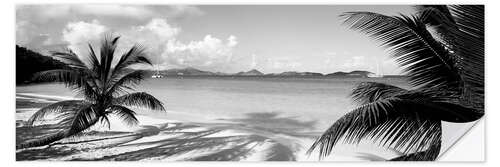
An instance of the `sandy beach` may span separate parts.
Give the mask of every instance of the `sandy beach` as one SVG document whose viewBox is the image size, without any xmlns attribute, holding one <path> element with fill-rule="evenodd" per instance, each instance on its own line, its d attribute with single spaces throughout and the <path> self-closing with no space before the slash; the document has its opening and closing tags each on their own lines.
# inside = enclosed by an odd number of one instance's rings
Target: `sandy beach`
<svg viewBox="0 0 500 167">
<path fill-rule="evenodd" d="M 16 150 L 16 160 L 61 160 L 78 161 L 97 160 L 140 161 L 156 160 L 161 161 L 282 161 L 292 161 L 317 160 L 316 156 L 307 156 L 305 153 L 309 145 L 319 133 L 304 131 L 296 131 L 311 123 L 305 122 L 295 122 L 291 119 L 275 117 L 273 113 L 264 113 L 251 115 L 251 118 L 231 119 L 221 119 L 210 121 L 202 120 L 173 112 L 168 116 L 185 120 L 192 120 L 188 122 L 171 119 L 160 119 L 145 115 L 137 115 L 140 124 L 134 127 L 130 127 L 113 118 L 110 119 L 111 124 L 110 128 L 100 125 L 96 125 L 80 136 L 61 140 L 50 145 Z M 58 129 L 55 125 L 56 121 L 48 117 L 44 122 L 33 127 L 24 126 L 24 122 L 39 108 L 50 103 L 64 99 L 64 97 L 48 96 L 25 93 L 18 93 L 16 97 L 17 106 L 16 113 L 16 145 L 42 136 L 49 135 Z"/>
<path fill-rule="evenodd" d="M 240 112 L 235 106 L 243 105 L 239 108 L 252 108 L 258 105 L 244 103 L 262 97 L 260 95 L 251 99 L 236 99 L 250 96 L 238 96 L 217 92 L 217 94 L 227 98 L 221 99 L 209 95 L 213 93 L 201 91 L 193 92 L 173 92 L 164 93 L 159 95 L 171 95 L 172 97 L 159 96 L 167 102 L 167 113 L 160 114 L 135 108 L 140 125 L 130 127 L 114 117 L 110 117 L 110 127 L 98 124 L 91 128 L 80 136 L 59 141 L 47 146 L 16 150 L 16 159 L 20 161 L 31 160 L 54 161 L 88 161 L 97 160 L 120 161 L 267 161 L 318 161 L 318 152 L 314 152 L 310 155 L 305 154 L 307 150 L 324 129 L 318 127 L 318 120 L 328 123 L 334 119 L 329 118 L 323 113 L 319 114 L 301 107 L 313 106 L 317 101 L 298 105 L 294 105 L 295 99 L 286 99 L 289 103 L 282 103 L 279 108 L 293 109 L 298 107 L 297 112 L 306 111 L 298 115 L 287 115 L 282 112 L 273 112 L 271 103 L 268 107 L 272 108 L 267 111 L 261 108 L 259 112 L 241 112 L 244 114 L 232 114 L 228 112 L 217 112 L 217 108 L 223 109 L 228 108 Z M 63 86 L 39 85 L 25 87 L 19 87 L 16 96 L 16 144 L 18 144 L 57 132 L 58 127 L 54 125 L 57 121 L 50 115 L 42 122 L 33 127 L 26 127 L 25 122 L 38 109 L 54 102 L 63 100 L 74 99 L 71 92 L 65 90 Z M 399 156 L 399 152 L 380 147 L 369 140 L 358 145 L 337 145 L 333 155 L 322 159 L 324 161 L 352 161 L 385 160 Z M 474 123 L 458 124 L 443 123 L 443 148 L 441 152 L 445 151 L 471 127 Z M 171 108 L 181 109 L 186 106 L 198 107 L 186 103 L 191 102 L 203 107 L 207 112 L 200 110 L 189 112 L 189 108 L 183 111 L 172 110 Z M 203 103 L 203 100 L 214 100 L 209 104 L 218 104 L 224 107 L 212 107 Z M 280 102 L 281 96 L 276 96 L 271 99 L 259 101 L 263 103 L 267 101 Z M 326 118 L 311 120 L 306 117 L 320 115 Z M 336 108 L 321 108 L 327 111 L 344 111 Z M 330 104 L 325 101 L 326 106 L 339 107 L 340 102 L 335 105 Z M 346 98 L 342 96 L 330 101 L 336 101 Z M 158 93 L 157 89 L 145 90 Z M 226 103 L 230 99 L 232 103 Z M 200 98 L 195 100 L 191 98 Z"/>
</svg>

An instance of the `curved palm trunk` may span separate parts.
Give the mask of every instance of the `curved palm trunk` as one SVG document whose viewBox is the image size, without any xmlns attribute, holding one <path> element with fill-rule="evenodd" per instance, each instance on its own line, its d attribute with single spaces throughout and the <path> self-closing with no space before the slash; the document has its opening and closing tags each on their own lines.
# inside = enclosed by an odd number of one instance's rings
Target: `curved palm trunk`
<svg viewBox="0 0 500 167">
<path fill-rule="evenodd" d="M 68 130 L 70 129 L 64 130 L 62 130 L 57 133 L 37 139 L 23 143 L 20 144 L 16 146 L 16 149 L 21 149 L 33 147 L 37 147 L 51 144 L 52 143 L 58 141 L 67 137 L 73 136 L 89 128 L 97 123 L 99 119 L 98 120 L 99 116 L 89 122 L 89 124 L 84 128 L 77 129 L 72 131 L 72 132 Z"/>
</svg>

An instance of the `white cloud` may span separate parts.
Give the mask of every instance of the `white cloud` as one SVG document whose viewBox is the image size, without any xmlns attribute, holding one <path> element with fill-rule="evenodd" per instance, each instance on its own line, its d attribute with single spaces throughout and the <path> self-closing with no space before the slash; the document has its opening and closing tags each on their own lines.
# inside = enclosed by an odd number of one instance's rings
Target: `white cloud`
<svg viewBox="0 0 500 167">
<path fill-rule="evenodd" d="M 274 70 L 294 70 L 302 66 L 302 63 L 299 62 L 293 59 L 285 57 L 281 57 L 277 58 L 269 58 L 267 61 L 269 69 L 270 68 Z"/>
<path fill-rule="evenodd" d="M 36 22 L 45 22 L 54 19 L 67 19 L 72 16 L 80 17 L 84 16 L 97 17 L 107 17 L 132 19 L 141 20 L 147 20 L 156 17 L 170 17 L 168 18 L 191 16 L 197 16 L 205 14 L 197 6 L 179 5 L 159 6 L 149 5 L 128 5 L 106 4 L 80 4 L 76 5 L 70 4 L 65 5 L 61 4 L 56 5 L 20 5 L 16 6 L 16 11 L 19 18 L 26 19 L 30 19 Z"/>
<path fill-rule="evenodd" d="M 154 64 L 158 64 L 160 68 L 187 67 L 192 67 L 210 70 L 215 70 L 223 68 L 231 61 L 234 49 L 237 45 L 238 41 L 236 37 L 232 35 L 228 36 L 225 40 L 214 37 L 210 35 L 206 35 L 202 40 L 185 43 L 178 40 L 177 38 L 182 28 L 171 26 L 166 19 L 154 18 L 143 25 L 130 27 L 125 29 L 114 30 L 114 34 L 122 35 L 117 50 L 118 55 L 135 44 L 139 44 L 146 47 L 149 57 Z M 78 22 L 71 22 L 66 25 L 62 32 L 62 40 L 68 43 L 68 47 L 79 54 L 86 54 L 88 50 L 87 43 L 91 42 L 94 47 L 98 47 L 103 35 L 111 31 L 107 26 L 103 25 L 97 20 L 89 22 L 80 21 Z"/>
<path fill-rule="evenodd" d="M 203 40 L 199 41 L 192 41 L 187 44 L 181 42 L 177 40 L 170 40 L 167 42 L 165 51 L 162 56 L 164 58 L 166 65 L 171 65 L 183 67 L 192 67 L 205 69 L 209 70 L 216 70 L 222 68 L 230 62 L 233 54 L 234 47 L 238 44 L 237 40 L 235 36 L 229 36 L 226 41 L 213 37 L 210 35 L 206 35 Z"/>
<path fill-rule="evenodd" d="M 16 44 L 26 44 L 31 42 L 31 38 L 32 38 L 37 35 L 36 34 L 33 30 L 36 28 L 35 26 L 27 21 L 22 21 L 22 20 L 16 22 Z"/>
<path fill-rule="evenodd" d="M 68 48 L 72 49 L 75 53 L 82 54 L 83 49 L 87 47 L 88 42 L 94 43 L 101 39 L 104 33 L 109 30 L 107 27 L 101 24 L 96 19 L 91 22 L 86 22 L 82 21 L 76 22 L 71 22 L 66 25 L 62 32 L 62 40 L 68 42 Z"/>
<path fill-rule="evenodd" d="M 136 28 L 139 32 L 143 32 L 150 31 L 155 34 L 159 36 L 159 37 L 167 40 L 174 37 L 179 33 L 181 29 L 176 27 L 172 27 L 172 26 L 168 24 L 166 19 L 154 18 L 151 21 L 144 26 L 140 26 Z"/>
<path fill-rule="evenodd" d="M 69 6 L 67 7 L 71 9 L 71 12 L 74 12 L 85 15 L 106 16 L 115 16 L 133 18 L 140 19 L 144 19 L 150 17 L 151 17 L 155 14 L 150 10 L 142 6 L 120 5 L 105 5 L 101 4 L 99 5 L 83 5 L 73 6 Z"/>
<path fill-rule="evenodd" d="M 169 14 L 174 17 L 178 17 L 186 15 L 190 15 L 199 16 L 204 14 L 204 12 L 197 7 L 196 6 L 182 5 L 173 5 L 175 6 L 170 6 L 170 10 Z"/>
<path fill-rule="evenodd" d="M 137 26 L 118 32 L 118 34 L 122 35 L 119 46 L 119 49 L 127 49 L 135 44 L 139 44 L 146 47 L 150 58 L 152 62 L 156 64 L 164 62 L 161 56 L 165 51 L 166 45 L 169 40 L 174 40 L 181 31 L 181 28 L 177 27 L 171 26 L 166 19 L 154 18 L 145 24 L 141 26 Z"/>
<path fill-rule="evenodd" d="M 349 59 L 346 59 L 342 65 L 343 68 L 353 68 L 366 67 L 367 65 L 367 63 L 364 56 L 353 56 Z"/>
</svg>

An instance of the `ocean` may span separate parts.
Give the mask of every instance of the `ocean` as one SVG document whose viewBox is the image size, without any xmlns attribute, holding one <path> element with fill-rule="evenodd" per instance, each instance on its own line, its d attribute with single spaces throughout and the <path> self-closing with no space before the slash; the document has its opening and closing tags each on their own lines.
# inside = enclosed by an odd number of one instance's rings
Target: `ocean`
<svg viewBox="0 0 500 167">
<path fill-rule="evenodd" d="M 409 87 L 404 79 L 392 78 L 265 78 L 243 77 L 236 78 L 216 77 L 195 77 L 169 78 L 147 79 L 136 87 L 136 91 L 148 92 L 163 102 L 168 112 L 150 112 L 142 110 L 138 113 L 168 119 L 171 113 L 180 113 L 188 116 L 172 118 L 182 121 L 196 121 L 202 119 L 215 121 L 224 119 L 241 118 L 258 115 L 286 118 L 293 121 L 311 124 L 311 131 L 323 131 L 327 128 L 336 120 L 351 110 L 354 106 L 348 94 L 357 83 L 370 81 L 387 83 L 405 88 Z M 38 84 L 27 86 L 20 86 L 16 88 L 17 93 L 29 93 L 53 96 L 70 97 L 77 96 L 74 92 L 60 84 Z"/>
</svg>

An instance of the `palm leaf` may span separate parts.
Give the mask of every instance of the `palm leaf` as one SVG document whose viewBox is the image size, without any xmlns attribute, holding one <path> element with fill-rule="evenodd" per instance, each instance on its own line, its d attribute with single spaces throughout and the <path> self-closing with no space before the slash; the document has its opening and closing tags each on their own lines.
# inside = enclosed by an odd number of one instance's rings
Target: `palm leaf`
<svg viewBox="0 0 500 167">
<path fill-rule="evenodd" d="M 436 39 L 441 41 L 441 42 L 445 43 L 446 48 L 449 50 L 454 50 L 457 44 L 456 37 L 451 31 L 455 31 L 459 28 L 457 28 L 455 20 L 451 14 L 449 8 L 445 5 L 420 5 L 416 7 L 417 11 L 423 23 L 430 26 L 428 28 L 432 29 L 437 37 Z M 457 63 L 459 61 L 459 57 L 455 54 L 453 57 Z"/>
<path fill-rule="evenodd" d="M 48 70 L 36 73 L 33 76 L 33 80 L 47 81 L 64 83 L 68 86 L 79 86 L 84 85 L 87 81 L 86 74 L 85 74 L 79 70 L 65 69 L 54 69 L 52 70 Z"/>
<path fill-rule="evenodd" d="M 109 78 L 110 78 L 111 73 L 110 72 L 112 68 L 112 62 L 114 58 L 115 51 L 117 46 L 117 42 L 120 37 L 118 36 L 114 37 L 114 36 L 110 34 L 106 34 L 101 43 L 100 52 L 100 80 L 101 81 L 105 84 L 107 83 Z"/>
<path fill-rule="evenodd" d="M 352 99 L 359 104 L 365 104 L 377 101 L 378 100 L 384 99 L 405 93 L 408 93 L 408 90 L 403 89 L 395 86 L 382 83 L 372 82 L 361 82 L 354 88 L 351 94 Z"/>
<path fill-rule="evenodd" d="M 95 109 L 93 104 L 85 104 L 87 105 L 82 105 L 79 109 L 68 112 L 62 113 L 58 118 L 62 120 L 58 123 L 58 124 L 63 127 L 68 127 L 65 132 L 67 132 L 66 133 L 65 137 L 69 137 L 77 135 L 84 131 L 90 127 L 97 123 L 100 118 L 100 117 Z"/>
<path fill-rule="evenodd" d="M 433 144 L 431 144 L 427 150 L 422 151 L 413 153 L 390 159 L 390 161 L 431 161 L 435 160 L 438 156 L 440 152 L 441 148 L 441 134 L 438 136 Z"/>
<path fill-rule="evenodd" d="M 458 85 L 461 79 L 458 73 L 458 69 L 454 66 L 455 62 L 450 54 L 442 44 L 435 40 L 427 30 L 425 24 L 421 23 L 421 18 L 417 17 L 408 17 L 404 16 L 396 17 L 392 17 L 370 12 L 349 12 L 340 16 L 346 19 L 343 22 L 351 27 L 367 34 L 376 40 L 381 42 L 382 46 L 387 47 L 392 54 L 398 64 L 404 67 L 404 71 L 409 75 L 409 82 L 414 86 L 449 86 Z"/>
<path fill-rule="evenodd" d="M 81 94 L 89 100 L 95 99 L 98 95 L 100 90 L 99 87 L 93 78 L 93 74 L 89 74 L 87 70 L 67 69 L 53 69 L 55 70 L 50 70 L 39 72 L 34 74 L 33 79 L 34 80 L 48 81 L 64 83 L 67 86 L 78 91 L 80 95 Z"/>
<path fill-rule="evenodd" d="M 139 45 L 134 45 L 134 46 L 121 56 L 113 71 L 112 78 L 114 78 L 114 76 L 118 76 L 123 70 L 128 68 L 132 66 L 132 65 L 141 64 L 145 64 L 152 65 L 152 63 L 146 58 L 146 54 L 145 49 L 143 46 Z"/>
<path fill-rule="evenodd" d="M 429 146 L 438 135 L 436 129 L 440 126 L 439 121 L 443 120 L 455 122 L 470 122 L 468 121 L 479 119 L 482 115 L 478 114 L 470 109 L 455 104 L 431 101 L 427 97 L 417 94 L 413 95 L 404 94 L 379 100 L 362 105 L 339 119 L 319 138 L 313 144 L 309 150 L 309 153 L 318 147 L 320 151 L 320 156 L 326 156 L 330 154 L 336 144 L 342 140 L 347 143 L 354 144 L 359 143 L 362 139 L 369 138 L 381 140 L 381 146 L 394 147 L 405 153 L 410 153 L 413 151 L 422 151 L 424 146 Z"/>
<path fill-rule="evenodd" d="M 52 52 L 52 57 L 64 63 L 68 66 L 74 68 L 84 69 L 88 67 L 87 66 L 72 50 L 68 50 L 65 52 Z"/>
<path fill-rule="evenodd" d="M 65 100 L 67 101 L 62 101 L 51 104 L 40 109 L 36 112 L 28 119 L 27 124 L 31 126 L 32 125 L 37 121 L 41 121 L 48 115 L 54 113 L 58 113 L 69 112 L 78 108 L 82 105 L 85 104 L 84 101 L 80 100 Z"/>
<path fill-rule="evenodd" d="M 118 97 L 114 99 L 113 104 L 120 105 L 131 106 L 138 107 L 142 107 L 154 110 L 166 111 L 165 110 L 164 106 L 163 108 L 163 103 L 157 99 L 153 96 L 145 92 L 138 92 L 134 93 L 131 93 Z"/>
<path fill-rule="evenodd" d="M 123 93 L 124 89 L 132 89 L 131 87 L 135 86 L 135 85 L 139 84 L 140 81 L 143 80 L 146 73 L 144 70 L 135 70 L 128 73 L 127 73 L 120 77 L 117 77 L 113 78 L 117 81 L 111 81 L 110 86 L 106 91 L 107 96 L 108 95 L 114 95 L 119 93 Z"/>
<path fill-rule="evenodd" d="M 95 74 L 100 74 L 100 71 L 98 71 L 102 68 L 97 68 L 101 66 L 100 65 L 99 59 L 98 59 L 96 54 L 91 44 L 90 43 L 88 44 L 89 50 L 89 58 L 88 58 L 90 63 L 90 67 L 91 67 Z"/>
<path fill-rule="evenodd" d="M 64 112 L 59 112 L 56 118 L 61 120 L 57 125 L 62 129 L 57 132 L 44 137 L 38 139 L 34 139 L 16 146 L 17 149 L 23 148 L 41 146 L 49 144 L 64 138 L 76 136 L 96 123 L 99 118 L 96 114 L 92 108 L 92 104 L 87 103 L 83 103 L 78 105 L 69 105 L 75 102 L 69 101 L 63 102 L 62 101 L 59 106 L 64 105 L 70 106 L 73 108 L 69 110 L 64 110 Z M 52 109 L 47 111 L 53 111 Z"/>
<path fill-rule="evenodd" d="M 113 105 L 108 108 L 108 110 L 112 111 L 115 114 L 123 121 L 127 124 L 127 125 L 132 126 L 138 125 L 139 122 L 137 118 L 135 117 L 136 113 L 132 110 L 131 110 L 126 107 L 118 105 Z"/>
<path fill-rule="evenodd" d="M 457 31 L 451 31 L 457 40 L 457 46 L 455 51 L 460 57 L 459 67 L 461 68 L 460 74 L 464 77 L 465 84 L 463 92 L 464 96 L 464 102 L 480 109 L 484 108 L 484 53 L 484 5 L 453 5 L 449 7 L 456 21 L 458 29 Z"/>
</svg>

